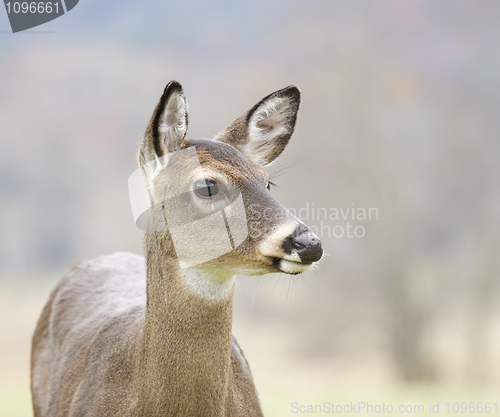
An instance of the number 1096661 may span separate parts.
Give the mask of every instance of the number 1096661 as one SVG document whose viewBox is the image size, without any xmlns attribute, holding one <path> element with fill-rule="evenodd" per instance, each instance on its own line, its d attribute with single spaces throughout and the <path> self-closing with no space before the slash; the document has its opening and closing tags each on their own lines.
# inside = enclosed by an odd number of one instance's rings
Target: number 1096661
<svg viewBox="0 0 500 417">
<path fill-rule="evenodd" d="M 15 2 L 13 3 L 9 2 L 5 4 L 7 9 L 7 14 L 13 13 L 17 14 L 21 13 L 40 14 L 48 13 L 49 14 L 54 13 L 59 14 L 59 2 L 45 2 Z"/>
</svg>

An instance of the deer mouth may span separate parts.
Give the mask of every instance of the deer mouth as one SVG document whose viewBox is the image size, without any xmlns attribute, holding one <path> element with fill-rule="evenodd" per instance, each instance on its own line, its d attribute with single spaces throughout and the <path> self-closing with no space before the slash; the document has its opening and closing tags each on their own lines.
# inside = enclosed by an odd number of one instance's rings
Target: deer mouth
<svg viewBox="0 0 500 417">
<path fill-rule="evenodd" d="M 312 263 L 313 262 L 307 263 L 294 261 L 282 258 L 276 257 L 272 257 L 271 259 L 273 267 L 279 271 L 292 275 L 296 275 L 306 271 L 311 267 Z"/>
</svg>

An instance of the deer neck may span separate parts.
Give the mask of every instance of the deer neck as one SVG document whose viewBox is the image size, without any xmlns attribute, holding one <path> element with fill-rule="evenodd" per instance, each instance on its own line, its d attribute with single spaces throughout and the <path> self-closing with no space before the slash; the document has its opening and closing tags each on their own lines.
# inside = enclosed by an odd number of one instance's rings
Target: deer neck
<svg viewBox="0 0 500 417">
<path fill-rule="evenodd" d="M 231 354 L 232 300 L 234 278 L 224 274 L 209 274 L 198 268 L 181 269 L 175 258 L 169 255 L 169 248 L 158 236 L 147 236 L 146 253 L 147 277 L 147 301 L 146 312 L 139 363 L 139 415 L 156 416 L 174 415 L 179 416 L 215 416 L 224 415 L 231 401 L 230 385 L 232 381 Z"/>
</svg>

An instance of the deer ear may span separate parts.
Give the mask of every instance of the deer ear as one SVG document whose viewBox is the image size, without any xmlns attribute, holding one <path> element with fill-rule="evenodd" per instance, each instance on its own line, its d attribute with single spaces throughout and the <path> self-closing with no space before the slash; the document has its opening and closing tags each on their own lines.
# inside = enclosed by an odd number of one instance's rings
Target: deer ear
<svg viewBox="0 0 500 417">
<path fill-rule="evenodd" d="M 286 146 L 293 132 L 300 102 L 300 91 L 293 85 L 273 93 L 263 99 L 244 115 L 235 121 L 226 129 L 218 135 L 217 140 L 230 144 L 235 147 L 256 164 L 263 166 L 270 164 L 279 156 Z"/>
<path fill-rule="evenodd" d="M 186 135 L 188 125 L 187 104 L 182 87 L 177 81 L 171 81 L 165 88 L 162 96 L 156 107 L 146 130 L 139 152 L 139 162 L 150 188 L 160 171 L 165 167 L 167 155 L 180 149 Z"/>
<path fill-rule="evenodd" d="M 155 109 L 145 133 L 143 142 L 141 148 L 141 153 L 144 154 L 146 160 L 153 160 L 180 149 L 186 135 L 188 125 L 187 104 L 182 87 L 177 81 L 171 81 L 165 88 L 162 96 Z"/>
</svg>

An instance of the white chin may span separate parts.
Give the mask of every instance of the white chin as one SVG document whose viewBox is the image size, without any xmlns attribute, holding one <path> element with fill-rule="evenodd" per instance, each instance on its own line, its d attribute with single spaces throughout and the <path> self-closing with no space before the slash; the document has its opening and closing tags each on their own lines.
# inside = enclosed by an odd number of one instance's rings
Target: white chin
<svg viewBox="0 0 500 417">
<path fill-rule="evenodd" d="M 309 269 L 312 264 L 305 264 L 288 260 L 284 259 L 281 259 L 279 263 L 279 269 L 283 272 L 289 274 L 298 274 L 304 272 Z"/>
</svg>

